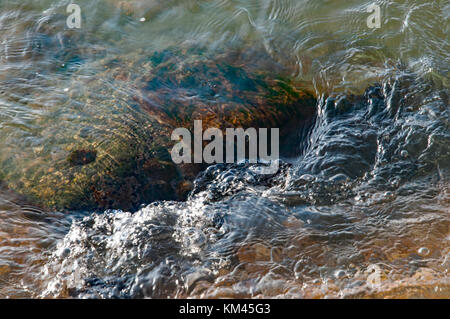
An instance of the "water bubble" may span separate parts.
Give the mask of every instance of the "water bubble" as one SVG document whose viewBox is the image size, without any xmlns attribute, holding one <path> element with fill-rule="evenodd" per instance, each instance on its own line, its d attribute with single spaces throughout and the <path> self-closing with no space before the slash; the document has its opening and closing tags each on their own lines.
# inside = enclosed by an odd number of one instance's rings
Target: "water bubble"
<svg viewBox="0 0 450 319">
<path fill-rule="evenodd" d="M 400 184 L 400 180 L 397 178 L 396 178 L 392 180 L 391 185 L 394 187 L 398 188 Z"/>
<path fill-rule="evenodd" d="M 336 272 L 335 270 L 334 277 L 337 279 L 342 279 L 346 277 L 346 272 L 343 270 L 337 270 Z"/>
<path fill-rule="evenodd" d="M 359 202 L 363 202 L 367 200 L 367 195 L 363 193 L 358 193 L 360 194 L 357 194 L 354 198 L 355 201 Z"/>
<path fill-rule="evenodd" d="M 395 194 L 393 192 L 389 191 L 385 192 L 383 195 L 383 199 L 386 201 L 390 201 L 394 199 L 395 199 Z"/>
<path fill-rule="evenodd" d="M 402 156 L 400 157 L 407 158 L 409 155 L 408 151 L 404 150 L 402 150 L 400 154 Z"/>
<path fill-rule="evenodd" d="M 381 269 L 378 265 L 372 264 L 374 265 L 369 265 L 366 271 L 368 274 L 367 280 L 366 281 L 370 288 L 375 288 L 381 284 Z"/>
<path fill-rule="evenodd" d="M 70 248 L 66 248 L 61 252 L 60 257 L 63 258 L 67 257 L 69 256 L 71 252 Z"/>
<path fill-rule="evenodd" d="M 300 180 L 307 181 L 305 182 L 310 182 L 314 180 L 315 179 L 314 176 L 313 176 L 309 174 L 304 174 L 300 176 L 299 179 Z"/>
<path fill-rule="evenodd" d="M 334 175 L 330 180 L 337 183 L 341 183 L 345 182 L 349 179 L 346 175 L 341 173 L 341 174 Z"/>
<path fill-rule="evenodd" d="M 426 247 L 422 247 L 418 249 L 418 253 L 419 255 L 424 257 L 428 255 L 430 252 L 428 248 Z"/>
</svg>

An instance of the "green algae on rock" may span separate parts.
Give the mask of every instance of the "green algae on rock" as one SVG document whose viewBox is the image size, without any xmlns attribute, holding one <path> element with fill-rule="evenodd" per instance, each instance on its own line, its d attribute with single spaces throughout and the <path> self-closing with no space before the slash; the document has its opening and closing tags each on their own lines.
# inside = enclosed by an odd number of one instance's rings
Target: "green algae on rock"
<svg viewBox="0 0 450 319">
<path fill-rule="evenodd" d="M 201 119 L 205 127 L 216 127 L 223 129 L 230 127 L 279 127 L 281 135 L 287 134 L 292 122 L 299 124 L 312 118 L 315 111 L 315 98 L 305 90 L 297 88 L 291 80 L 261 67 L 261 62 L 246 63 L 241 53 L 232 52 L 209 54 L 198 48 L 190 48 L 147 53 L 143 51 L 102 59 L 74 73 L 58 104 L 37 115 L 24 129 L 8 129 L 8 145 L 2 145 L 3 152 L 0 156 L 0 179 L 11 189 L 25 196 L 36 204 L 53 209 L 76 209 L 115 208 L 134 210 L 141 204 L 164 199 L 171 200 L 184 199 L 192 185 L 191 181 L 205 166 L 201 164 L 187 164 L 175 165 L 170 158 L 170 150 L 174 143 L 170 138 L 172 130 L 178 127 L 192 128 L 194 120 Z"/>
</svg>

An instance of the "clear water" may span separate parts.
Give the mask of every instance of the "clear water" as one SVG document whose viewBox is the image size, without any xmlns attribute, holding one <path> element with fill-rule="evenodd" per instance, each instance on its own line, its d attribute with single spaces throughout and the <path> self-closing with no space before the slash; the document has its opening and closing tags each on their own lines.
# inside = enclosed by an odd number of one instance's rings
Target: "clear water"
<svg viewBox="0 0 450 319">
<path fill-rule="evenodd" d="M 47 212 L 32 206 L 4 186 L 0 192 L 0 297 L 154 297 L 287 297 L 298 298 L 383 297 L 450 297 L 449 268 L 450 264 L 449 129 L 448 87 L 450 58 L 449 1 L 287 1 L 279 0 L 161 1 L 77 0 L 83 12 L 82 29 L 70 32 L 65 27 L 67 1 L 0 1 L 0 177 L 19 183 L 21 175 L 49 172 L 68 144 L 98 142 L 114 145 L 131 128 L 139 140 L 147 133 L 139 121 L 144 115 L 128 106 L 135 89 L 132 82 L 123 83 L 99 74 L 105 61 L 120 57 L 130 62 L 130 70 L 137 75 L 145 70 L 132 67 L 134 61 L 152 52 L 174 47 L 201 46 L 211 51 L 232 49 L 263 51 L 300 85 L 312 89 L 318 97 L 317 114 L 313 127 L 298 132 L 299 146 L 295 156 L 287 158 L 280 173 L 269 178 L 259 175 L 255 165 L 213 166 L 196 180 L 194 190 L 186 202 L 157 202 L 144 206 L 134 214 L 122 211 L 88 212 Z M 373 2 L 381 6 L 382 28 L 368 29 L 366 7 Z M 114 107 L 104 101 L 112 98 Z"/>
</svg>

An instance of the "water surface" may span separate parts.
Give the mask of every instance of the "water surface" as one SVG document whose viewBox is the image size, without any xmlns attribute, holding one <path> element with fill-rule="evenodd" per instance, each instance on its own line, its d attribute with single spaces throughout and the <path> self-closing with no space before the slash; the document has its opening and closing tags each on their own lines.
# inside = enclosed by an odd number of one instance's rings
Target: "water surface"
<svg viewBox="0 0 450 319">
<path fill-rule="evenodd" d="M 212 54 L 236 50 L 248 55 L 247 61 L 269 61 L 300 87 L 311 89 L 317 97 L 317 115 L 310 127 L 298 127 L 295 147 L 276 176 L 260 176 L 256 165 L 212 166 L 198 178 L 187 201 L 144 203 L 138 211 L 46 211 L 33 205 L 5 186 L 0 189 L 0 297 L 84 297 L 88 298 L 137 297 L 290 297 L 294 298 L 411 297 L 450 297 L 449 142 L 448 84 L 450 59 L 449 1 L 322 1 L 280 0 L 160 1 L 78 0 L 83 16 L 82 29 L 68 30 L 65 23 L 67 1 L 7 1 L 0 1 L 0 178 L 19 188 L 24 177 L 53 171 L 52 162 L 65 155 L 67 145 L 116 144 L 125 133 L 140 141 L 146 140 L 145 113 L 133 106 L 134 81 L 123 82 L 114 74 L 103 72 L 105 63 L 118 59 L 130 62 L 128 71 L 137 78 L 147 71 L 135 62 L 154 53 L 175 48 L 200 47 Z M 366 7 L 372 3 L 381 5 L 382 28 L 368 29 Z"/>
</svg>

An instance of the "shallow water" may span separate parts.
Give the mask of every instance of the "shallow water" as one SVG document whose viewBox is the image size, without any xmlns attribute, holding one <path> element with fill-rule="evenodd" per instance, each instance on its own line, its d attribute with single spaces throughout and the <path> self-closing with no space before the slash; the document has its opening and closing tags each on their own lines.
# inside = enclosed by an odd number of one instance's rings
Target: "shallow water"
<svg viewBox="0 0 450 319">
<path fill-rule="evenodd" d="M 7 180 L 11 189 L 22 185 L 26 177 L 53 171 L 52 163 L 63 156 L 71 144 L 119 145 L 125 135 L 144 142 L 149 134 L 145 126 L 146 115 L 131 102 L 137 90 L 134 81 L 121 81 L 102 67 L 117 58 L 128 62 L 134 80 L 147 71 L 134 63 L 158 50 L 201 46 L 211 54 L 232 50 L 247 52 L 247 62 L 258 68 L 274 67 L 299 85 L 313 90 L 318 98 L 316 119 L 310 127 L 299 127 L 294 137 L 295 144 L 276 176 L 260 176 L 257 165 L 212 166 L 197 178 L 186 202 L 162 201 L 143 205 L 137 212 L 109 211 L 50 212 L 34 206 L 5 186 L 0 191 L 0 297 L 124 297 L 287 297 L 298 298 L 411 297 L 450 297 L 449 137 L 448 79 L 449 65 L 449 5 L 447 1 L 380 1 L 382 21 L 381 29 L 369 29 L 366 24 L 368 1 L 139 1 L 79 1 L 84 20 L 80 30 L 67 30 L 65 25 L 67 1 L 0 1 L 0 180 Z M 105 165 L 115 162 L 115 154 L 109 154 Z"/>
</svg>

